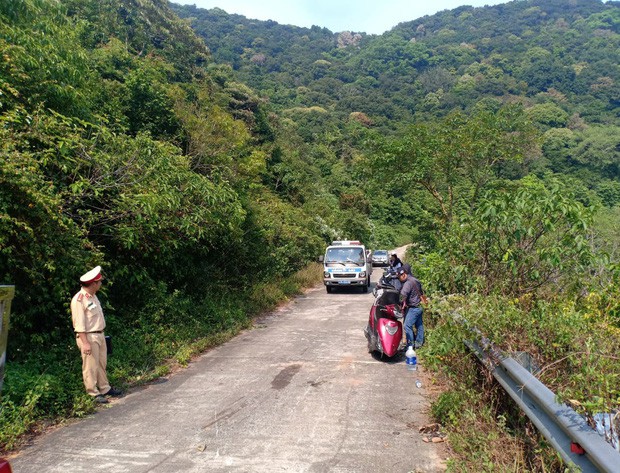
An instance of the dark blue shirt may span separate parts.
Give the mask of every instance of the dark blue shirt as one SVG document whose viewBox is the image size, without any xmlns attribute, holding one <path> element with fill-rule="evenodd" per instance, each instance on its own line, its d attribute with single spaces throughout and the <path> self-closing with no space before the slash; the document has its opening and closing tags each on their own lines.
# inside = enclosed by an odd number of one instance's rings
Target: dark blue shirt
<svg viewBox="0 0 620 473">
<path fill-rule="evenodd" d="M 418 307 L 420 303 L 421 294 L 423 294 L 423 289 L 420 281 L 411 275 L 408 275 L 406 280 L 405 280 L 401 289 L 401 294 L 403 297 L 405 302 L 408 307 Z"/>
</svg>

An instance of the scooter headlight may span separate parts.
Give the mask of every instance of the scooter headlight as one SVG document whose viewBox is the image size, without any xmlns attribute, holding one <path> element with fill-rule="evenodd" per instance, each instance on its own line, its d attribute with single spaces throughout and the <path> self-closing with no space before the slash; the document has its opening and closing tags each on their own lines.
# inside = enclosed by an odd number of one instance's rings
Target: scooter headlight
<svg viewBox="0 0 620 473">
<path fill-rule="evenodd" d="M 395 335 L 398 329 L 398 326 L 396 325 L 386 325 L 385 328 L 389 335 L 393 336 L 394 335 Z"/>
</svg>

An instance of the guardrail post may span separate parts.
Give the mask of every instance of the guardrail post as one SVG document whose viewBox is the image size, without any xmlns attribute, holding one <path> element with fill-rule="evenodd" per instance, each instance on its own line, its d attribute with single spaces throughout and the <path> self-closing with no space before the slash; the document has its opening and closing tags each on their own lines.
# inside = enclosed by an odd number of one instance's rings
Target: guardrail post
<svg viewBox="0 0 620 473">
<path fill-rule="evenodd" d="M 0 393 L 2 389 L 4 376 L 6 357 L 6 351 L 8 338 L 9 320 L 11 305 L 12 300 L 14 296 L 14 286 L 10 286 L 0 285 L 0 363 Z"/>
</svg>

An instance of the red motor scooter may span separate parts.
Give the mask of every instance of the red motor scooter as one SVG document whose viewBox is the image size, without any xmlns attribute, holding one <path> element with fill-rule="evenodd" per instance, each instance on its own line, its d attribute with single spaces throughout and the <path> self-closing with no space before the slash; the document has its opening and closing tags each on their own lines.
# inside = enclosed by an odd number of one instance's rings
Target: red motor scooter
<svg viewBox="0 0 620 473">
<path fill-rule="evenodd" d="M 368 342 L 368 349 L 369 353 L 377 352 L 388 357 L 393 357 L 398 353 L 400 344 L 402 339 L 403 329 L 402 323 L 403 315 L 401 311 L 399 302 L 400 294 L 400 282 L 396 276 L 387 270 L 377 284 L 373 292 L 375 300 L 370 310 L 369 318 L 367 326 L 364 331 L 366 337 Z"/>
</svg>

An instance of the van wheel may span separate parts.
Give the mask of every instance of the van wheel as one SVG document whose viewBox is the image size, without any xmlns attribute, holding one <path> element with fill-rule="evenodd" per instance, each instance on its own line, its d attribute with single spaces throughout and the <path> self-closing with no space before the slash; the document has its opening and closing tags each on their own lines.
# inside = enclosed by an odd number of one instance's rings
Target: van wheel
<svg viewBox="0 0 620 473">
<path fill-rule="evenodd" d="M 332 287 L 330 286 L 326 286 L 326 289 L 327 293 L 332 293 Z"/>
<path fill-rule="evenodd" d="M 367 293 L 368 291 L 368 285 L 363 285 L 362 288 L 362 293 Z"/>
</svg>

